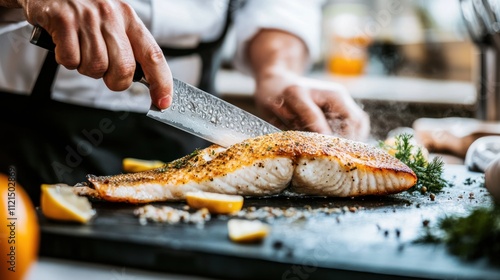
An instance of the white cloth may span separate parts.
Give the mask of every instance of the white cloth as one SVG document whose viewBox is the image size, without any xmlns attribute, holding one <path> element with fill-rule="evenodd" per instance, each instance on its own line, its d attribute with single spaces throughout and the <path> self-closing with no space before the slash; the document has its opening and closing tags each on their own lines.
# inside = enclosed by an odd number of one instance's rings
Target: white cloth
<svg viewBox="0 0 500 280">
<path fill-rule="evenodd" d="M 228 0 L 128 0 L 161 46 L 192 47 L 201 42 L 208 42 L 218 37 L 223 29 L 225 16 L 228 6 Z M 250 74 L 248 65 L 244 58 L 246 44 L 260 29 L 267 28 L 279 29 L 295 35 L 302 39 L 308 48 L 311 60 L 319 55 L 321 8 L 324 0 L 248 0 L 246 4 L 236 15 L 234 30 L 235 38 L 227 38 L 236 40 L 235 47 L 236 51 L 234 63 L 235 67 L 245 73 Z M 53 91 L 53 98 L 64 102 L 111 110 L 125 110 L 137 112 L 147 112 L 151 103 L 148 90 L 140 84 L 134 84 L 125 92 L 113 92 L 108 89 L 101 79 L 97 80 L 81 75 L 75 70 L 70 71 L 60 66 Z M 30 92 L 45 56 L 46 51 L 30 44 L 29 39 L 32 27 L 25 22 L 19 23 L 10 23 L 0 22 L 0 90 L 24 94 Z M 189 57 L 184 59 L 167 59 L 174 76 L 189 83 L 196 85 L 199 78 L 199 57 Z"/>
</svg>

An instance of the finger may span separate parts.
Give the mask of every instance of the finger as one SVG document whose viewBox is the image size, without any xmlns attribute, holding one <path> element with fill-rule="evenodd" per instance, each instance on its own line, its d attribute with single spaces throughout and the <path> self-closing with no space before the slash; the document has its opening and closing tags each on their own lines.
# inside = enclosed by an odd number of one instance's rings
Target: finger
<svg viewBox="0 0 500 280">
<path fill-rule="evenodd" d="M 369 117 L 349 96 L 347 98 L 344 94 L 330 91 L 313 91 L 311 95 L 313 100 L 323 111 L 329 125 L 335 134 L 344 137 L 357 140 L 363 140 L 367 138 L 370 130 Z"/>
<path fill-rule="evenodd" d="M 356 127 L 356 134 L 354 135 L 355 139 L 355 140 L 364 141 L 368 139 L 370 135 L 371 126 L 370 123 L 370 118 L 368 114 L 366 112 L 362 111 L 357 119 L 359 120 L 358 124 Z"/>
<path fill-rule="evenodd" d="M 71 70 L 76 69 L 80 63 L 80 49 L 79 45 L 77 16 L 73 12 L 64 2 L 50 1 L 52 2 L 44 3 L 47 1 L 23 1 L 23 5 L 25 9 L 26 16 L 29 22 L 34 25 L 38 25 L 45 29 L 50 35 L 55 45 L 55 49 L 54 49 L 56 61 L 59 64 Z"/>
<path fill-rule="evenodd" d="M 259 116 L 268 122 L 272 124 L 278 128 L 283 129 L 281 130 L 287 129 L 287 125 L 282 121 L 280 115 L 285 113 L 275 113 L 280 110 L 278 109 L 283 107 L 284 101 L 282 97 L 272 98 L 274 97 L 262 97 L 261 98 L 259 94 L 255 94 L 256 98 L 255 102 Z"/>
<path fill-rule="evenodd" d="M 306 130 L 326 134 L 331 134 L 332 132 L 323 112 L 317 104 L 315 104 L 311 97 L 308 89 L 297 86 L 292 86 L 285 89 L 284 94 L 284 99 L 285 101 L 284 106 L 288 112 L 288 115 L 282 111 L 282 116 L 287 118 L 283 121 L 292 125 L 295 129 Z"/>
<path fill-rule="evenodd" d="M 146 78 L 150 85 L 150 92 L 153 104 L 160 109 L 165 109 L 169 107 L 172 101 L 173 87 L 173 82 L 172 75 L 165 58 L 160 48 L 152 36 L 146 28 L 140 21 L 136 21 L 135 24 L 132 24 L 127 31 L 127 35 L 131 38 L 131 43 L 134 55 L 136 59 L 142 66 Z"/>
<path fill-rule="evenodd" d="M 103 29 L 103 35 L 107 48 L 107 55 L 109 58 L 109 64 L 103 78 L 105 83 L 110 90 L 121 91 L 127 89 L 132 83 L 135 67 L 136 64 L 131 44 L 125 31 L 125 27 L 121 23 L 116 23 L 114 28 L 113 25 L 106 25 Z"/>
<path fill-rule="evenodd" d="M 90 19 L 88 25 L 82 28 L 80 37 L 81 59 L 79 67 L 77 68 L 79 73 L 97 79 L 102 78 L 108 69 L 108 48 L 102 34 L 98 23 Z"/>
<path fill-rule="evenodd" d="M 288 128 L 288 126 L 284 123 L 283 122 L 278 116 L 272 116 L 272 117 L 265 118 L 268 122 L 277 128 L 281 130 L 287 130 Z"/>
<path fill-rule="evenodd" d="M 330 127 L 332 131 L 332 134 L 341 137 L 352 139 L 353 137 L 353 126 L 348 123 L 349 121 L 342 116 L 342 115 L 334 113 L 329 113 L 325 114 L 327 121 L 327 122 Z"/>
<path fill-rule="evenodd" d="M 79 37 L 76 29 L 70 27 L 68 23 L 60 23 L 60 28 L 55 28 L 47 27 L 46 31 L 50 33 L 55 46 L 55 57 L 58 64 L 62 65 L 68 69 L 72 70 L 77 69 L 81 62 L 80 43 Z"/>
</svg>

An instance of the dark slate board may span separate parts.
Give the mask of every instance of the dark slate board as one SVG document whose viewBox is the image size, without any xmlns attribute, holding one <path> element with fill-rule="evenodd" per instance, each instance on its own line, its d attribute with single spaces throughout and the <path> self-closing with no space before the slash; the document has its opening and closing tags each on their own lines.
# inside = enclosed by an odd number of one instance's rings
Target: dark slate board
<svg viewBox="0 0 500 280">
<path fill-rule="evenodd" d="M 280 218 L 270 221 L 272 228 L 271 234 L 260 244 L 243 245 L 232 243 L 227 236 L 227 216 L 214 217 L 201 228 L 191 224 L 154 224 L 140 225 L 132 211 L 139 206 L 131 205 L 93 202 L 98 214 L 87 226 L 49 221 L 40 216 L 42 239 L 40 253 L 45 256 L 104 263 L 177 273 L 232 279 L 405 279 L 412 278 L 435 279 L 500 279 L 500 267 L 496 267 L 483 260 L 472 262 L 461 260 L 447 252 L 443 246 L 416 244 L 412 242 L 422 233 L 422 222 L 427 219 L 432 223 L 445 214 L 466 214 L 476 207 L 489 206 L 492 202 L 490 195 L 482 185 L 482 174 L 470 172 L 463 165 L 447 165 L 446 177 L 454 182 L 455 186 L 447 189 L 433 201 L 426 195 L 404 193 L 385 197 L 346 198 L 302 197 L 277 197 L 245 199 L 245 206 L 295 207 L 301 209 L 327 207 L 364 207 L 354 213 L 349 211 L 335 214 L 316 214 L 304 219 L 295 220 Z M 167 205 L 182 209 L 185 203 L 162 203 L 156 205 Z M 474 193 L 474 199 L 469 198 L 470 193 Z"/>
</svg>

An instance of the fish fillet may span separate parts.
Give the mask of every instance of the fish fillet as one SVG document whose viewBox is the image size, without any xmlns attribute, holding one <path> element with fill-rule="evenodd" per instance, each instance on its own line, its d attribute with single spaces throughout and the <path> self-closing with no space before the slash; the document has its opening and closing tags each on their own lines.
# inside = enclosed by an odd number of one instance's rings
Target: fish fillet
<svg viewBox="0 0 500 280">
<path fill-rule="evenodd" d="M 252 138 L 236 144 L 227 149 L 214 145 L 169 163 L 162 167 L 142 172 L 109 176 L 87 176 L 88 181 L 76 187 L 77 193 L 117 202 L 142 203 L 158 201 L 183 200 L 188 191 L 202 191 L 249 196 L 262 196 L 278 194 L 288 187 L 293 192 L 301 194 L 343 197 L 392 194 L 406 190 L 416 184 L 417 178 L 414 172 L 402 162 L 382 150 L 367 144 L 346 139 L 311 132 L 285 131 Z"/>
</svg>

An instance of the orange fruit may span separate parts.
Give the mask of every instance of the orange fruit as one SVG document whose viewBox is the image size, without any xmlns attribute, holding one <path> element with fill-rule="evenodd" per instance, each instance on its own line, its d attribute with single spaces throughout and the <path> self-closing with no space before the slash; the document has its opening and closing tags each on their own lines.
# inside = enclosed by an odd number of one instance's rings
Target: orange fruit
<svg viewBox="0 0 500 280">
<path fill-rule="evenodd" d="M 15 169 L 11 169 L 10 175 L 0 173 L 0 245 L 0 279 L 25 279 L 29 273 L 30 269 L 37 259 L 39 246 L 39 225 L 35 209 L 28 195 L 25 191 L 22 186 L 15 181 Z"/>
</svg>

